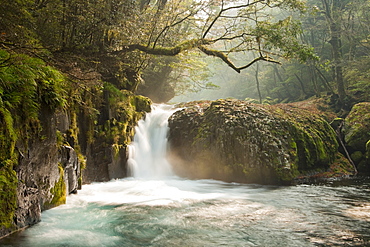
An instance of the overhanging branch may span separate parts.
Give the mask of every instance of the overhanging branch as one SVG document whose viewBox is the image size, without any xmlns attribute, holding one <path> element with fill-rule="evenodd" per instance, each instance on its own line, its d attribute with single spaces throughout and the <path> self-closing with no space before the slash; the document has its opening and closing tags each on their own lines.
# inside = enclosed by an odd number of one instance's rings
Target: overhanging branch
<svg viewBox="0 0 370 247">
<path fill-rule="evenodd" d="M 281 64 L 280 62 L 273 59 L 267 56 L 264 56 L 262 55 L 256 58 L 246 65 L 241 67 L 236 67 L 232 61 L 224 53 L 220 51 L 210 49 L 203 46 L 199 46 L 198 48 L 204 53 L 208 55 L 217 57 L 221 59 L 230 67 L 234 70 L 239 73 L 243 70 L 251 66 L 255 63 L 261 60 L 264 61 L 270 62 L 272 63 Z"/>
<path fill-rule="evenodd" d="M 193 49 L 197 48 L 205 54 L 211 56 L 218 57 L 230 67 L 234 70 L 239 73 L 244 69 L 249 67 L 260 60 L 274 63 L 279 64 L 281 63 L 275 60 L 270 57 L 266 55 L 265 56 L 260 53 L 260 56 L 256 58 L 246 65 L 241 67 L 236 67 L 234 64 L 224 52 L 208 48 L 206 46 L 214 43 L 216 41 L 199 39 L 193 39 L 195 40 L 190 40 L 173 47 L 156 47 L 154 48 L 138 44 L 128 45 L 124 46 L 122 50 L 111 53 L 114 54 L 120 54 L 124 52 L 137 50 L 147 53 L 145 54 L 168 56 L 175 56 L 184 51 Z"/>
<path fill-rule="evenodd" d="M 153 55 L 174 56 L 184 51 L 189 50 L 196 48 L 200 45 L 208 45 L 213 43 L 215 42 L 211 40 L 201 39 L 192 39 L 194 40 L 189 40 L 175 46 L 171 47 L 150 47 L 138 44 L 134 44 L 128 45 L 123 46 L 122 50 L 118 51 L 112 52 L 112 54 L 119 54 L 124 52 L 137 50 Z"/>
<path fill-rule="evenodd" d="M 222 52 L 215 50 L 210 49 L 205 47 L 206 46 L 199 46 L 198 48 L 204 53 L 207 55 L 214 56 L 219 58 L 223 60 L 229 67 L 233 68 L 236 72 L 240 73 L 240 69 L 236 67 L 226 55 Z"/>
</svg>

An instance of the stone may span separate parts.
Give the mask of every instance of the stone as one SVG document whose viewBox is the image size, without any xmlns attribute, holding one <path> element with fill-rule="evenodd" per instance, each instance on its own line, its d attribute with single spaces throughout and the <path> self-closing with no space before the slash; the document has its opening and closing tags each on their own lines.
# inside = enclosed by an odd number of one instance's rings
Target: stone
<svg viewBox="0 0 370 247">
<path fill-rule="evenodd" d="M 292 106 L 283 104 L 272 106 L 255 104 L 244 101 L 228 99 L 210 102 L 199 101 L 186 104 L 184 109 L 176 112 L 169 119 L 170 132 L 169 136 L 170 150 L 170 159 L 176 173 L 182 176 L 193 178 L 210 178 L 238 182 L 270 184 L 290 184 L 297 178 L 311 174 L 317 174 L 328 170 L 340 156 L 338 152 L 338 145 L 335 132 L 328 122 L 318 114 Z M 340 176 L 352 174 L 353 170 L 349 162 L 343 161 Z"/>
<path fill-rule="evenodd" d="M 354 105 L 352 109 L 348 115 L 345 119 L 344 138 L 346 145 L 350 152 L 359 151 L 365 153 L 366 145 L 367 142 L 370 138 L 370 102 L 362 102 Z"/>
<path fill-rule="evenodd" d="M 66 145 L 62 145 L 59 149 L 59 162 L 62 166 L 64 171 L 64 178 L 66 185 L 66 190 L 68 194 L 75 193 L 77 193 L 78 187 L 79 189 L 79 185 L 78 181 L 81 175 L 81 169 L 79 159 L 78 159 L 76 151 L 71 147 Z"/>
<path fill-rule="evenodd" d="M 362 152 L 360 151 L 356 151 L 354 152 L 350 155 L 351 157 L 351 158 L 355 164 L 359 164 L 362 160 L 364 158 L 365 158 Z"/>
</svg>

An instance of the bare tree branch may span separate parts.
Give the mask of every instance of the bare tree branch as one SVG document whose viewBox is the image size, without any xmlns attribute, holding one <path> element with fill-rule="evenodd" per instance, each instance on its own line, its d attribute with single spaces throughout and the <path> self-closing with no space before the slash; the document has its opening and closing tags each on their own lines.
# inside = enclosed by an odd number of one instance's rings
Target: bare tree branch
<svg viewBox="0 0 370 247">
<path fill-rule="evenodd" d="M 168 25 L 162 29 L 162 30 L 158 35 L 155 40 L 153 45 L 153 49 L 155 47 L 159 39 L 165 31 L 172 27 L 173 27 L 180 24 L 195 14 L 192 12 L 191 11 L 188 15 L 181 19 L 176 22 L 175 22 L 170 25 Z"/>
<path fill-rule="evenodd" d="M 222 0 L 221 9 L 219 12 L 214 18 L 213 20 L 204 33 L 202 37 L 204 39 L 205 39 L 207 35 L 213 27 L 219 18 L 223 16 L 222 15 L 223 13 L 233 9 L 240 9 L 248 7 L 254 5 L 258 4 L 257 3 L 263 2 L 266 0 L 257 0 L 250 3 L 249 0 L 247 4 L 240 5 L 224 8 L 224 4 Z"/>
</svg>

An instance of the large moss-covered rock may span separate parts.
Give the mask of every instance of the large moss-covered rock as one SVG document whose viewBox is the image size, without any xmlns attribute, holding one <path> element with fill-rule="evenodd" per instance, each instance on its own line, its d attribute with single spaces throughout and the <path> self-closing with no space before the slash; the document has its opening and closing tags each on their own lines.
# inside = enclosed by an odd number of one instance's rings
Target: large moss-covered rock
<svg viewBox="0 0 370 247">
<path fill-rule="evenodd" d="M 370 159 L 368 158 L 369 148 L 367 144 L 370 139 L 370 102 L 362 102 L 354 105 L 352 109 L 348 115 L 345 119 L 344 136 L 345 142 L 352 159 L 355 163 L 357 167 L 360 174 L 370 174 Z"/>
<path fill-rule="evenodd" d="M 290 183 L 295 179 L 309 174 L 313 175 L 328 170 L 338 159 L 342 169 L 325 174 L 325 176 L 351 174 L 351 165 L 343 159 L 337 151 L 338 147 L 335 132 L 327 122 L 317 114 L 309 111 L 286 105 L 271 106 L 254 104 L 238 100 L 219 100 L 211 102 L 193 102 L 186 105 L 184 109 L 178 111 L 172 115 L 169 122 L 170 132 L 169 138 L 171 146 L 171 161 L 176 172 L 180 175 L 195 178 L 210 178 L 241 182 L 272 184 Z"/>
<path fill-rule="evenodd" d="M 354 105 L 352 109 L 348 115 L 345 119 L 345 138 L 346 146 L 353 150 L 361 151 L 364 153 L 366 148 L 366 144 L 370 139 L 370 102 L 362 102 Z"/>
</svg>

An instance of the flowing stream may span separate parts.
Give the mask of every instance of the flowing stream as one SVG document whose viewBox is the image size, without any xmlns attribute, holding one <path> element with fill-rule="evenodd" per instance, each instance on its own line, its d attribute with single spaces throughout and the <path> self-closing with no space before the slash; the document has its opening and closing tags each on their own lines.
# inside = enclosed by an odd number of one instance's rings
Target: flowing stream
<svg viewBox="0 0 370 247">
<path fill-rule="evenodd" d="M 67 198 L 67 204 L 44 212 L 40 223 L 21 232 L 0 240 L 0 246 L 120 246 L 273 246 L 370 246 L 370 182 L 367 178 L 338 182 L 334 181 L 318 185 L 278 186 L 269 186 L 228 183 L 212 180 L 190 180 L 177 177 L 172 173 L 170 164 L 165 159 L 166 150 L 167 118 L 174 110 L 163 106 L 155 106 L 153 110 L 137 127 L 135 139 L 130 151 L 129 167 L 133 177 L 108 182 L 85 185 L 77 195 L 72 195 Z"/>
</svg>

